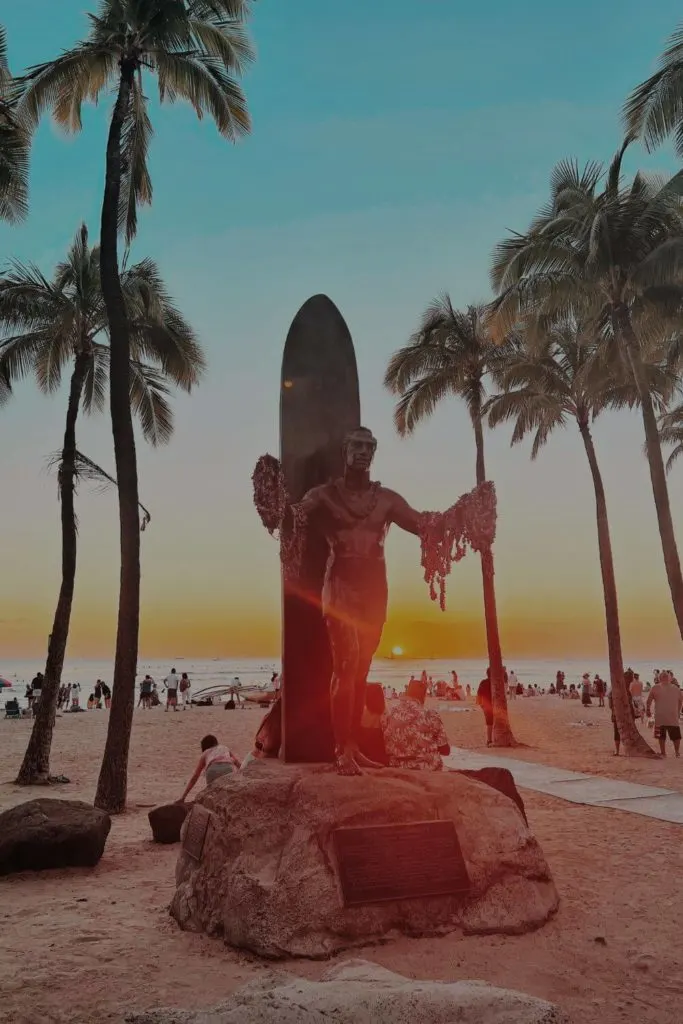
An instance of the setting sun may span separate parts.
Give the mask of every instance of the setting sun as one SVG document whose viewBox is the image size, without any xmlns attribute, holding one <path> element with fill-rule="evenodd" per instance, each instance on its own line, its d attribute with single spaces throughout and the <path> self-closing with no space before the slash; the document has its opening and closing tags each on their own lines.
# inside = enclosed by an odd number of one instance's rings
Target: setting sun
<svg viewBox="0 0 683 1024">
<path fill-rule="evenodd" d="M 392 655 L 398 657 L 403 655 L 403 648 L 399 646 L 394 646 L 391 651 Z"/>
</svg>

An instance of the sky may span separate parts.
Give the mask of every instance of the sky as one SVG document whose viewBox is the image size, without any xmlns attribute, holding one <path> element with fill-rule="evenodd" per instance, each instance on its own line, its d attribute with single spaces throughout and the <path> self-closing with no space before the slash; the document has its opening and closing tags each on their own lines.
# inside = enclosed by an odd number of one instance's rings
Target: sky
<svg viewBox="0 0 683 1024">
<path fill-rule="evenodd" d="M 277 549 L 253 510 L 250 476 L 257 457 L 276 452 L 280 364 L 286 329 L 307 297 L 323 291 L 339 306 L 355 339 L 364 420 L 380 440 L 374 474 L 419 509 L 443 509 L 474 485 L 473 436 L 464 408 L 452 399 L 406 441 L 395 436 L 392 400 L 381 384 L 388 359 L 407 340 L 429 300 L 446 289 L 460 306 L 490 298 L 488 271 L 492 248 L 510 230 L 523 230 L 546 197 L 551 167 L 562 158 L 609 160 L 620 141 L 619 109 L 632 87 L 648 75 L 680 17 L 680 4 L 664 0 L 650 8 L 635 0 L 577 0 L 570 9 L 535 0 L 468 5 L 445 0 L 384 4 L 257 1 L 251 29 L 258 57 L 243 81 L 253 121 L 253 133 L 235 146 L 220 138 L 209 120 L 198 122 L 188 106 L 154 106 L 153 206 L 142 213 L 134 256 L 156 258 L 170 291 L 201 337 L 209 368 L 194 394 L 174 399 L 175 434 L 170 446 L 154 450 L 139 445 L 140 492 L 153 520 L 142 537 L 143 572 L 141 654 L 150 657 L 274 657 L 279 649 L 280 587 Z M 569 428 L 553 438 L 534 464 L 527 444 L 510 449 L 508 427 L 486 437 L 488 474 L 496 483 L 500 513 L 494 557 L 501 630 L 505 657 L 605 656 L 604 621 L 591 480 L 578 432 Z M 58 591 L 60 564 L 57 482 L 45 465 L 62 436 L 66 394 L 43 397 L 29 379 L 0 412 L 0 658 L 43 657 Z M 609 504 L 626 658 L 675 658 L 681 648 L 666 582 L 638 414 L 607 415 L 594 428 Z M 33 261 L 49 274 L 83 220 L 97 233 L 110 96 L 88 111 L 80 136 L 66 138 L 46 120 L 38 130 L 32 156 L 30 217 L 18 228 L 0 224 L 0 257 Z M 380 652 L 399 646 L 411 657 L 484 656 L 480 567 L 471 555 L 452 571 L 445 614 L 431 602 L 420 572 L 418 541 L 395 531 L 386 542 L 391 604 Z M 78 493 L 79 564 L 69 657 L 113 657 L 118 586 L 118 516 L 114 492 L 95 493 L 84 484 Z M 83 36 L 94 0 L 24 0 L 1 6 L 14 71 L 51 58 Z M 107 415 L 80 421 L 79 448 L 103 465 L 114 466 Z M 667 149 L 650 156 L 636 149 L 627 166 L 673 172 L 678 165 Z M 669 477 L 675 522 L 683 499 L 683 465 Z"/>
</svg>

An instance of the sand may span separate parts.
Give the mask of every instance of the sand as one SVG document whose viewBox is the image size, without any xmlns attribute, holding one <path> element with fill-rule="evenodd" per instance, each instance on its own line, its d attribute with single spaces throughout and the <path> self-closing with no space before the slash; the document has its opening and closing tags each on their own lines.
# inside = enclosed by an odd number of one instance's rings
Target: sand
<svg viewBox="0 0 683 1024">
<path fill-rule="evenodd" d="M 94 871 L 71 870 L 0 878 L 0 918 L 4 932 L 0 950 L 0 1021 L 21 1024 L 121 1022 L 126 1011 L 157 1006 L 198 1007 L 213 1005 L 264 968 L 260 962 L 227 949 L 220 941 L 180 932 L 168 915 L 177 849 L 152 844 L 146 815 L 150 805 L 179 797 L 195 763 L 201 736 L 210 731 L 244 755 L 262 713 L 256 709 L 232 712 L 211 708 L 174 713 L 136 711 L 130 763 L 129 812 L 115 819 L 103 859 Z M 547 855 L 563 900 L 558 916 L 540 932 L 522 937 L 403 939 L 363 950 L 361 955 L 409 976 L 449 980 L 475 978 L 525 991 L 561 1004 L 578 1024 L 678 1024 L 682 1016 L 678 892 L 683 863 L 682 826 L 656 822 L 621 811 L 584 807 L 525 791 L 529 819 Z M 651 762 L 612 758 L 609 712 L 549 698 L 518 699 L 511 707 L 515 732 L 528 746 L 514 755 L 567 768 L 683 791 L 683 759 Z M 50 795 L 92 800 L 105 736 L 106 711 L 59 718 L 56 729 L 52 769 L 71 778 L 71 785 L 51 788 Z M 22 789 L 11 784 L 28 737 L 29 722 L 0 721 L 0 809 L 46 793 L 43 789 Z M 483 750 L 483 723 L 478 710 L 442 715 L 455 745 Z M 319 977 L 324 963 L 290 962 L 285 968 L 308 977 Z M 592 727 L 570 725 L 579 721 L 594 721 Z"/>
</svg>

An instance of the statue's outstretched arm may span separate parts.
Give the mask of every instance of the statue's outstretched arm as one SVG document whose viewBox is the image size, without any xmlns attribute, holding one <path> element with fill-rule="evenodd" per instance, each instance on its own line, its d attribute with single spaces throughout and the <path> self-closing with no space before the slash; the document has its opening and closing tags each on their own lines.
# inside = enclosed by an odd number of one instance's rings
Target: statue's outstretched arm
<svg viewBox="0 0 683 1024">
<path fill-rule="evenodd" d="M 391 515 L 392 521 L 400 528 L 415 535 L 420 535 L 420 530 L 421 514 L 412 508 L 405 499 L 395 492 L 391 492 L 393 497 Z"/>
</svg>

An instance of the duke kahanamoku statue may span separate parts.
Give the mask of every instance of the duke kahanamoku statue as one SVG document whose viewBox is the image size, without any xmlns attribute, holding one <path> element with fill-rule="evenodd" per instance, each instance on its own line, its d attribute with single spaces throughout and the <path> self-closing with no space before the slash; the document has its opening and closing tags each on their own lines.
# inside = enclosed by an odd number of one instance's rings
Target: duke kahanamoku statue
<svg viewBox="0 0 683 1024">
<path fill-rule="evenodd" d="M 343 477 L 308 491 L 299 506 L 311 528 L 317 528 L 324 533 L 329 549 L 322 596 L 322 609 L 332 652 L 331 709 L 337 769 L 342 774 L 358 774 L 360 767 L 378 767 L 360 752 L 357 741 L 364 704 L 367 675 L 380 641 L 387 614 L 388 593 L 384 543 L 391 523 L 415 535 L 419 535 L 420 515 L 398 494 L 369 479 L 377 443 L 370 430 L 361 427 L 347 435 L 343 446 L 344 464 Z"/>
<path fill-rule="evenodd" d="M 495 492 L 489 483 L 464 496 L 445 513 L 418 513 L 397 493 L 370 479 L 370 468 L 378 445 L 370 430 L 361 426 L 347 435 L 343 444 L 343 476 L 308 491 L 299 503 L 288 505 L 281 477 L 275 486 L 273 474 L 280 469 L 273 457 L 263 456 L 254 475 L 255 501 L 265 525 L 272 531 L 276 524 L 280 531 L 282 555 L 286 570 L 296 563 L 297 535 L 300 543 L 302 531 L 315 530 L 323 534 L 329 551 L 321 598 L 322 612 L 329 639 L 332 658 L 331 713 L 337 771 L 344 775 L 358 775 L 364 767 L 381 767 L 368 760 L 359 750 L 358 739 L 368 673 L 380 641 L 387 614 L 388 592 L 384 544 L 391 523 L 422 539 L 422 563 L 432 598 L 436 598 L 435 579 L 440 583 L 442 608 L 444 599 L 444 581 L 452 563 L 463 556 L 467 545 L 476 550 L 492 542 L 495 529 Z M 294 540 L 285 545 L 284 534 L 288 533 Z M 281 529 L 286 520 L 290 520 L 290 529 Z"/>
</svg>

